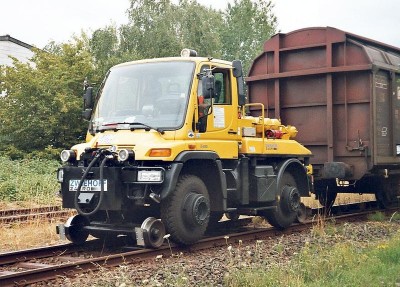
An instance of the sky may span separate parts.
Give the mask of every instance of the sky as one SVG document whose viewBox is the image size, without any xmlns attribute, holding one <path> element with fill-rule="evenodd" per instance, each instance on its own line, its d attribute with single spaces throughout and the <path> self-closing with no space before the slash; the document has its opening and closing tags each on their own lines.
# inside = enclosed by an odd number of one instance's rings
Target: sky
<svg viewBox="0 0 400 287">
<path fill-rule="evenodd" d="M 89 33 L 110 24 L 120 25 L 129 22 L 126 12 L 130 5 L 130 0 L 69 0 L 65 1 L 49 0 L 3 0 L 0 7 L 0 35 L 9 35 L 25 43 L 42 48 L 51 41 L 59 43 L 71 41 L 73 35 L 80 35 L 81 31 Z M 285 33 L 302 28 L 314 26 L 330 26 L 395 46 L 400 47 L 400 1 L 396 0 L 271 0 L 274 4 L 273 12 L 278 18 L 278 31 Z M 226 9 L 228 1 L 233 4 L 233 0 L 197 0 L 201 4 L 218 9 Z M 171 0 L 175 3 L 179 0 Z"/>
</svg>

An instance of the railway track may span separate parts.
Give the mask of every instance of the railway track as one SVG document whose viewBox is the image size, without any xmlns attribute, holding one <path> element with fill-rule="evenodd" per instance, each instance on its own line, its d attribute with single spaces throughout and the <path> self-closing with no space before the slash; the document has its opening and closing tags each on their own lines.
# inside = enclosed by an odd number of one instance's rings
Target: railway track
<svg viewBox="0 0 400 287">
<path fill-rule="evenodd" d="M 46 207 L 32 208 L 20 209 L 10 210 L 12 209 L 6 210 L 0 210 L 0 223 L 22 222 L 32 220 L 38 219 L 43 220 L 41 219 L 61 218 L 66 217 L 72 215 L 75 211 L 63 209 L 59 206 L 44 206 Z"/>
<path fill-rule="evenodd" d="M 185 248 L 166 243 L 158 249 L 147 249 L 128 246 L 122 237 L 108 246 L 100 240 L 87 241 L 85 245 L 79 246 L 68 244 L 24 250 L 0 254 L 0 286 L 23 286 L 37 282 L 49 280 L 61 276 L 70 276 L 90 270 L 95 270 L 101 267 L 111 267 L 126 263 L 133 263 L 155 258 L 160 255 L 167 257 L 180 252 L 192 252 L 236 243 L 240 240 L 245 241 L 255 240 L 287 234 L 300 232 L 310 228 L 315 222 L 315 215 L 301 224 L 296 224 L 283 231 L 272 228 L 235 227 L 235 232 L 229 232 L 229 222 L 221 223 L 217 230 L 225 230 L 226 234 L 213 234 L 195 244 Z M 326 220 L 333 220 L 338 223 L 344 221 L 356 221 L 364 219 L 377 209 L 369 209 L 363 212 L 359 206 L 358 212 L 327 217 Z M 252 219 L 240 219 L 239 225 L 250 224 Z M 355 210 L 356 206 L 350 206 L 347 210 Z M 313 211 L 314 214 L 323 213 L 320 209 L 319 211 Z"/>
</svg>

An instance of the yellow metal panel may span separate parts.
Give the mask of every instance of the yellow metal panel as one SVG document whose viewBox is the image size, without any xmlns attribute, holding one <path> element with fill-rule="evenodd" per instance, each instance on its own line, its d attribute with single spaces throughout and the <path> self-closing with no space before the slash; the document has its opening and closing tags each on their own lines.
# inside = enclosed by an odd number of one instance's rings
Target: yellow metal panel
<svg viewBox="0 0 400 287">
<path fill-rule="evenodd" d="M 256 154 L 279 155 L 302 155 L 307 156 L 311 155 L 311 151 L 304 147 L 304 146 L 293 140 L 273 139 L 266 139 L 263 142 L 262 138 L 243 138 L 240 150 L 241 153 L 246 154 Z"/>
</svg>

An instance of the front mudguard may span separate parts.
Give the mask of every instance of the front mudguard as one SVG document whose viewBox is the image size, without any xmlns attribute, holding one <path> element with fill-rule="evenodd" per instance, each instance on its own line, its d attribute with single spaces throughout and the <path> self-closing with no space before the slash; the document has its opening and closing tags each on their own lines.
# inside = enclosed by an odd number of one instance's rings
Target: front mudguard
<svg viewBox="0 0 400 287">
<path fill-rule="evenodd" d="M 175 188 L 176 185 L 183 166 L 183 163 L 179 162 L 176 162 L 171 165 L 171 168 L 165 171 L 165 174 L 164 178 L 163 187 L 160 194 L 161 200 L 165 199 Z"/>
</svg>

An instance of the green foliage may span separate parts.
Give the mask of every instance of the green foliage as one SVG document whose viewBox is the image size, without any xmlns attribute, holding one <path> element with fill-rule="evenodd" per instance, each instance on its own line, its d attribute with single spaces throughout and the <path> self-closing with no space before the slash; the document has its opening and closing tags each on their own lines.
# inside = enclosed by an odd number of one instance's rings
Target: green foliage
<svg viewBox="0 0 400 287">
<path fill-rule="evenodd" d="M 272 12 L 273 6 L 269 0 L 237 0 L 224 11 L 220 11 L 200 5 L 196 0 L 180 0 L 178 4 L 174 4 L 169 0 L 131 0 L 128 12 L 128 24 L 117 27 L 109 25 L 97 30 L 90 36 L 83 34 L 68 43 L 58 44 L 51 42 L 46 46 L 45 51 L 35 50 L 35 55 L 32 60 L 33 64 L 25 64 L 14 60 L 14 67 L 0 67 L 0 91 L 7 91 L 7 96 L 0 99 L 0 151 L 15 159 L 24 158 L 28 153 L 32 156 L 44 156 L 50 151 L 53 155 L 61 149 L 70 147 L 83 139 L 87 125 L 81 117 L 82 101 L 82 83 L 85 78 L 98 87 L 108 69 L 118 63 L 146 58 L 178 56 L 182 48 L 192 48 L 198 51 L 200 56 L 210 56 L 228 60 L 241 59 L 247 72 L 253 59 L 262 49 L 262 43 L 276 32 L 276 19 Z"/>
<path fill-rule="evenodd" d="M 123 51 L 119 39 L 119 33 L 118 29 L 114 26 L 107 26 L 93 32 L 92 37 L 88 40 L 88 44 L 95 68 L 95 72 L 96 74 L 92 80 L 92 82 L 100 83 L 102 79 L 110 67 L 120 63 L 135 60 L 140 58 L 135 51 Z"/>
<path fill-rule="evenodd" d="M 224 22 L 223 15 L 213 9 L 204 7 L 195 1 L 181 0 L 179 8 L 179 18 L 180 32 L 178 36 L 181 44 L 180 48 L 192 48 L 196 50 L 200 56 L 211 56 L 215 58 L 220 58 L 222 55 L 221 50 L 222 52 L 223 46 L 221 36 L 221 32 L 224 26 Z"/>
<path fill-rule="evenodd" d="M 371 221 L 377 221 L 382 222 L 387 220 L 386 215 L 382 212 L 378 211 L 373 213 L 369 215 L 368 214 L 368 219 Z"/>
<path fill-rule="evenodd" d="M 263 0 L 252 1 L 248 0 L 235 0 L 233 5 L 228 4 L 226 11 L 220 11 L 200 5 L 196 0 L 180 0 L 178 4 L 174 4 L 169 0 L 158 1 L 146 0 L 131 0 L 128 11 L 129 23 L 118 28 L 110 26 L 95 31 L 90 41 L 91 51 L 96 61 L 96 66 L 104 71 L 116 63 L 131 60 L 159 57 L 178 56 L 181 49 L 186 48 L 196 49 L 200 56 L 210 56 L 227 60 L 241 59 L 244 63 L 246 74 L 253 59 L 262 51 L 263 42 L 276 33 L 277 20 L 272 11 L 273 6 L 271 1 Z"/>
<path fill-rule="evenodd" d="M 93 74 L 93 68 L 91 64 L 91 57 L 82 41 L 77 40 L 74 44 L 63 44 L 58 47 L 57 53 L 52 53 L 36 50 L 32 65 L 14 61 L 14 67 L 3 67 L 1 73 L 2 77 L 0 90 L 6 90 L 8 95 L 0 100 L 0 149 L 7 150 L 13 154 L 17 150 L 25 154 L 44 149 L 49 146 L 56 148 L 68 147 L 77 142 L 78 138 L 84 134 L 87 125 L 82 122 L 81 112 L 82 100 L 80 96 L 82 92 L 82 82 L 84 78 Z"/>
<path fill-rule="evenodd" d="M 59 164 L 54 160 L 37 159 L 23 160 L 11 160 L 8 158 L 1 156 L 0 159 L 0 200 L 5 201 L 29 201 L 41 204 L 54 204 L 56 201 L 56 192 L 58 191 L 59 185 L 56 179 L 56 171 Z"/>
<path fill-rule="evenodd" d="M 160 57 L 172 56 L 171 51 L 180 51 L 180 44 L 177 35 L 176 37 L 179 19 L 175 19 L 173 15 L 177 15 L 177 6 L 173 4 L 168 0 L 161 1 L 143 0 L 131 0 L 130 9 L 128 10 L 129 16 L 129 23 L 121 28 L 121 45 L 125 51 L 137 51 L 142 58 Z"/>
<path fill-rule="evenodd" d="M 227 277 L 226 278 L 226 285 L 231 286 L 330 286 L 394 286 L 399 282 L 400 262 L 400 240 L 397 236 L 387 242 L 367 245 L 343 243 L 337 244 L 329 248 L 324 244 L 318 245 L 306 245 L 300 253 L 291 261 L 284 265 L 274 265 L 268 269 L 262 266 L 257 266 L 250 268 L 243 268 Z"/>
<path fill-rule="evenodd" d="M 262 52 L 264 42 L 277 32 L 277 19 L 272 12 L 273 5 L 271 1 L 259 0 L 254 1 L 250 0 L 234 0 L 233 5 L 229 4 L 225 12 L 225 24 L 223 30 L 221 31 L 223 47 L 223 59 L 230 60 L 238 59 L 243 61 L 244 71 L 246 75 L 254 58 Z"/>
</svg>

